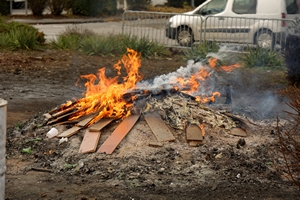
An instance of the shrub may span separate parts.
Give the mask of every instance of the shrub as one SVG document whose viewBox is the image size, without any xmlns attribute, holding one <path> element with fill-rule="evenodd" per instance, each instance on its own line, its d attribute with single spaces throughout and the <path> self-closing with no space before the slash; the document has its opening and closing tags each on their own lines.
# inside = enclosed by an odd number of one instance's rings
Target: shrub
<svg viewBox="0 0 300 200">
<path fill-rule="evenodd" d="M 178 7 L 182 8 L 185 2 L 189 3 L 191 3 L 186 0 L 168 0 L 167 5 L 170 6 L 174 7 Z"/>
<path fill-rule="evenodd" d="M 292 85 L 300 86 L 300 41 L 300 36 L 294 35 L 288 35 L 286 42 L 286 47 L 284 53 L 285 61 L 287 69 L 287 78 L 288 82 Z"/>
<path fill-rule="evenodd" d="M 284 94 L 288 96 L 290 100 L 287 104 L 291 109 L 292 107 L 293 112 L 286 111 L 290 116 L 294 120 L 290 120 L 291 124 L 284 127 L 279 127 L 279 119 L 277 119 L 277 125 L 276 129 L 278 137 L 278 141 L 279 147 L 277 148 L 273 148 L 271 152 L 274 160 L 274 164 L 278 172 L 287 174 L 287 178 L 297 186 L 298 186 L 300 190 L 300 136 L 299 132 L 300 124 L 300 93 L 299 88 L 295 87 L 285 90 Z"/>
<path fill-rule="evenodd" d="M 196 44 L 194 45 L 190 48 L 184 51 L 184 53 L 187 59 L 199 60 L 204 59 L 207 55 L 208 53 L 213 52 L 218 52 L 219 48 L 218 44 L 214 41 L 212 42 L 206 41 L 200 44 Z"/>
<path fill-rule="evenodd" d="M 47 5 L 47 1 L 49 0 L 28 0 L 28 3 L 29 7 L 31 10 L 33 14 L 34 15 L 35 15 L 39 16 L 43 14 L 43 12 L 45 9 Z"/>
<path fill-rule="evenodd" d="M 9 15 L 10 14 L 9 1 L 5 0 L 0 0 L 0 15 Z"/>
<path fill-rule="evenodd" d="M 49 2 L 48 3 L 51 10 L 51 13 L 54 15 L 60 15 L 64 9 L 67 5 L 67 0 L 49 0 Z"/>
<path fill-rule="evenodd" d="M 79 48 L 79 45 L 84 38 L 95 34 L 94 32 L 88 29 L 84 28 L 83 27 L 74 25 L 75 26 L 70 26 L 66 28 L 66 29 L 63 33 L 58 36 L 57 40 L 53 40 L 51 43 L 51 46 L 56 49 L 71 49 L 75 50 Z"/>
<path fill-rule="evenodd" d="M 29 25 L 16 22 L 13 22 L 9 23 L 0 23 L 0 33 L 2 37 L 2 48 L 3 47 L 11 49 L 35 49 L 41 44 L 45 42 L 44 34 L 42 32 L 38 32 L 38 29 L 34 28 L 34 27 Z"/>
<path fill-rule="evenodd" d="M 128 8 L 130 10 L 147 10 L 147 7 L 151 4 L 151 0 L 127 0 Z"/>
<path fill-rule="evenodd" d="M 283 59 L 274 51 L 256 46 L 256 48 L 249 48 L 248 47 L 249 51 L 243 54 L 242 59 L 244 63 L 245 67 L 250 67 L 248 68 L 257 67 L 278 67 L 283 65 Z"/>
<path fill-rule="evenodd" d="M 66 8 L 71 8 L 73 12 L 73 14 L 77 15 L 94 16 L 108 15 L 112 15 L 116 14 L 117 10 L 117 0 L 112 0 L 108 1 L 104 0 L 68 0 Z"/>
<path fill-rule="evenodd" d="M 204 2 L 206 1 L 204 0 L 194 0 L 194 3 L 196 7 L 203 3 Z"/>
</svg>

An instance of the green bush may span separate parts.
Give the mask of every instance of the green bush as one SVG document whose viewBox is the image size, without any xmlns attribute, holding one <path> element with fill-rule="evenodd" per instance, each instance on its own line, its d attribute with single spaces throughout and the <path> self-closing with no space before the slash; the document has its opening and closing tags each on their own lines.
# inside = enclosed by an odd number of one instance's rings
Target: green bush
<svg viewBox="0 0 300 200">
<path fill-rule="evenodd" d="M 51 10 L 51 13 L 54 15 L 60 15 L 64 9 L 67 5 L 67 0 L 49 0 L 48 4 Z"/>
<path fill-rule="evenodd" d="M 281 67 L 283 64 L 283 59 L 274 51 L 256 46 L 256 48 L 249 48 L 248 47 L 249 51 L 243 54 L 242 59 L 244 63 L 245 67 L 250 67 L 248 68 L 257 67 Z"/>
<path fill-rule="evenodd" d="M 75 26 L 69 27 L 67 27 L 65 31 L 61 34 L 58 36 L 57 40 L 53 40 L 51 43 L 52 48 L 59 49 L 70 49 L 75 50 L 79 48 L 79 45 L 83 39 L 83 38 L 88 37 L 95 34 L 95 33 L 88 29 L 84 28 L 83 27 L 74 25 Z"/>
<path fill-rule="evenodd" d="M 9 15 L 10 13 L 9 1 L 4 0 L 0 0 L 0 16 L 3 15 Z"/>
<path fill-rule="evenodd" d="M 154 42 L 145 37 L 141 38 L 133 37 L 129 35 L 117 34 L 118 35 L 110 34 L 106 35 L 102 34 L 96 34 L 88 29 L 83 28 L 76 26 L 71 27 L 67 27 L 66 31 L 60 34 L 57 39 L 52 41 L 51 44 L 52 47 L 58 49 L 67 49 L 78 50 L 86 54 L 91 55 L 121 55 L 125 53 L 127 48 L 133 49 L 141 53 L 143 57 L 156 56 L 164 55 L 166 52 L 166 47 L 156 42 Z"/>
<path fill-rule="evenodd" d="M 194 0 L 195 7 L 196 7 L 203 3 L 204 2 L 206 1 L 204 0 Z"/>
<path fill-rule="evenodd" d="M 47 1 L 49 0 L 28 0 L 28 4 L 30 9 L 31 9 L 33 15 L 35 15 L 39 16 L 43 14 L 43 12 L 45 9 L 47 5 Z"/>
<path fill-rule="evenodd" d="M 167 5 L 170 6 L 180 8 L 182 8 L 185 2 L 187 3 L 191 3 L 189 1 L 185 0 L 168 0 Z"/>
<path fill-rule="evenodd" d="M 213 42 L 207 41 L 204 42 L 199 44 L 196 44 L 184 51 L 185 56 L 189 61 L 190 59 L 197 60 L 201 60 L 205 58 L 206 58 L 207 54 L 211 52 L 218 52 L 219 48 L 218 44 L 214 41 Z"/>
<path fill-rule="evenodd" d="M 13 50 L 18 49 L 35 49 L 39 47 L 39 45 L 45 42 L 44 34 L 42 32 L 38 32 L 38 29 L 34 28 L 34 27 L 27 24 L 24 24 L 16 22 L 13 22 L 9 23 L 0 23 L 1 45 L 1 47 L 11 49 Z"/>
<path fill-rule="evenodd" d="M 77 15 L 92 16 L 96 16 L 113 15 L 117 13 L 117 0 L 109 0 L 111 1 L 103 0 L 68 0 L 67 5 L 67 9 L 71 8 L 73 12 L 73 14 Z"/>
<path fill-rule="evenodd" d="M 128 8 L 130 10 L 147 10 L 147 7 L 151 4 L 151 0 L 127 0 Z"/>
<path fill-rule="evenodd" d="M 300 36 L 294 35 L 288 35 L 286 42 L 286 47 L 284 53 L 285 61 L 287 69 L 287 78 L 290 84 L 299 87 L 300 85 L 300 41 Z"/>
</svg>

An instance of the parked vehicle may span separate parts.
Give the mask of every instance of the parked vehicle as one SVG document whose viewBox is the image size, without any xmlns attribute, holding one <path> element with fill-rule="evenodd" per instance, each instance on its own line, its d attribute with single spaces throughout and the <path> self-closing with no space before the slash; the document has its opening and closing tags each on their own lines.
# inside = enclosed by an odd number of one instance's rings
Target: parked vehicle
<svg viewBox="0 0 300 200">
<path fill-rule="evenodd" d="M 181 46 L 189 46 L 196 41 L 208 40 L 209 41 L 215 40 L 215 41 L 235 43 L 257 44 L 263 47 L 270 48 L 274 47 L 275 43 L 280 43 L 283 39 L 287 24 L 287 19 L 293 19 L 300 16 L 300 0 L 208 0 L 192 11 L 171 17 L 166 26 L 166 36 L 171 39 L 176 39 Z"/>
</svg>

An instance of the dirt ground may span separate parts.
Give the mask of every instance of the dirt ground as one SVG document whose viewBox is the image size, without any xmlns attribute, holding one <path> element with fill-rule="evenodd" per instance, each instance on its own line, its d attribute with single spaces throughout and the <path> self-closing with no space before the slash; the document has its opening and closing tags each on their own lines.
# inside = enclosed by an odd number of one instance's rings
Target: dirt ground
<svg viewBox="0 0 300 200">
<path fill-rule="evenodd" d="M 107 67 L 107 75 L 115 74 L 112 67 L 120 58 L 114 57 L 85 56 L 74 52 L 47 50 L 35 52 L 0 52 L 0 97 L 8 100 L 7 126 L 6 199 L 195 199 L 300 199 L 299 190 L 286 179 L 283 173 L 277 173 L 273 164 L 275 160 L 282 164 L 277 153 L 271 150 L 278 147 L 276 131 L 276 115 L 280 120 L 280 126 L 287 126 L 289 118 L 282 110 L 288 109 L 285 103 L 287 99 L 277 93 L 284 88 L 283 72 L 274 70 L 239 70 L 231 73 L 221 73 L 216 75 L 216 88 L 221 89 L 228 85 L 232 87 L 232 114 L 248 121 L 244 127 L 248 137 L 241 137 L 230 135 L 221 127 L 205 127 L 205 136 L 206 144 L 196 147 L 190 147 L 181 131 L 170 128 L 176 138 L 175 142 L 166 143 L 161 147 L 151 147 L 147 144 L 155 137 L 142 116 L 112 155 L 98 153 L 78 154 L 84 131 L 80 132 L 69 138 L 68 142 L 60 144 L 58 138 L 47 139 L 46 134 L 52 126 L 45 125 L 43 114 L 73 98 L 80 98 L 85 89 L 75 85 L 80 75 L 94 73 L 100 68 Z M 141 72 L 145 75 L 143 80 L 150 80 L 159 75 L 167 74 L 187 65 L 186 61 L 178 57 L 167 59 L 142 59 Z M 98 147 L 102 144 L 119 122 L 117 120 L 102 131 Z M 33 151 L 31 154 L 22 153 L 22 149 L 32 147 Z M 270 151 L 275 154 L 271 158 Z"/>
</svg>

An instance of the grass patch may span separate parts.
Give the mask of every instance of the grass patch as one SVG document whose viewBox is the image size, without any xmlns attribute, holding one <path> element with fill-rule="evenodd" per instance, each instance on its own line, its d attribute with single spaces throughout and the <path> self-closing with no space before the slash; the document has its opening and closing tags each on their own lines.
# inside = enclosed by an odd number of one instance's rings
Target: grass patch
<svg viewBox="0 0 300 200">
<path fill-rule="evenodd" d="M 240 58 L 243 60 L 244 64 L 244 66 L 249 68 L 256 67 L 282 67 L 284 63 L 283 61 L 284 61 L 282 57 L 277 53 L 274 51 L 267 49 L 257 47 L 255 48 L 247 48 L 249 49 L 248 52 L 244 53 L 242 57 Z"/>
<path fill-rule="evenodd" d="M 161 44 L 150 40 L 146 37 L 139 38 L 135 36 L 126 35 L 120 34 L 96 34 L 91 31 L 84 29 L 80 27 L 72 26 L 74 27 L 67 28 L 65 32 L 64 32 L 58 36 L 57 40 L 50 41 L 51 47 L 55 49 L 66 49 L 77 50 L 86 54 L 91 55 L 121 55 L 125 53 L 127 48 L 133 49 L 136 51 L 140 52 L 143 57 L 148 57 L 152 56 L 156 57 L 165 55 L 167 48 Z"/>
<path fill-rule="evenodd" d="M 205 41 L 205 42 L 198 44 L 193 45 L 192 47 L 185 50 L 184 53 L 185 56 L 187 60 L 193 59 L 194 60 L 201 60 L 205 58 L 206 58 L 207 54 L 213 52 L 211 53 L 215 53 L 218 52 L 219 48 L 219 46 L 215 41 L 211 42 L 209 41 Z"/>
<path fill-rule="evenodd" d="M 31 50 L 40 48 L 41 44 L 45 42 L 44 34 L 40 32 L 35 28 L 34 27 L 29 25 L 16 22 L 7 23 L 3 20 L 0 20 L 0 33 L 1 37 L 0 42 L 0 47 L 11 50 L 24 49 Z"/>
</svg>

